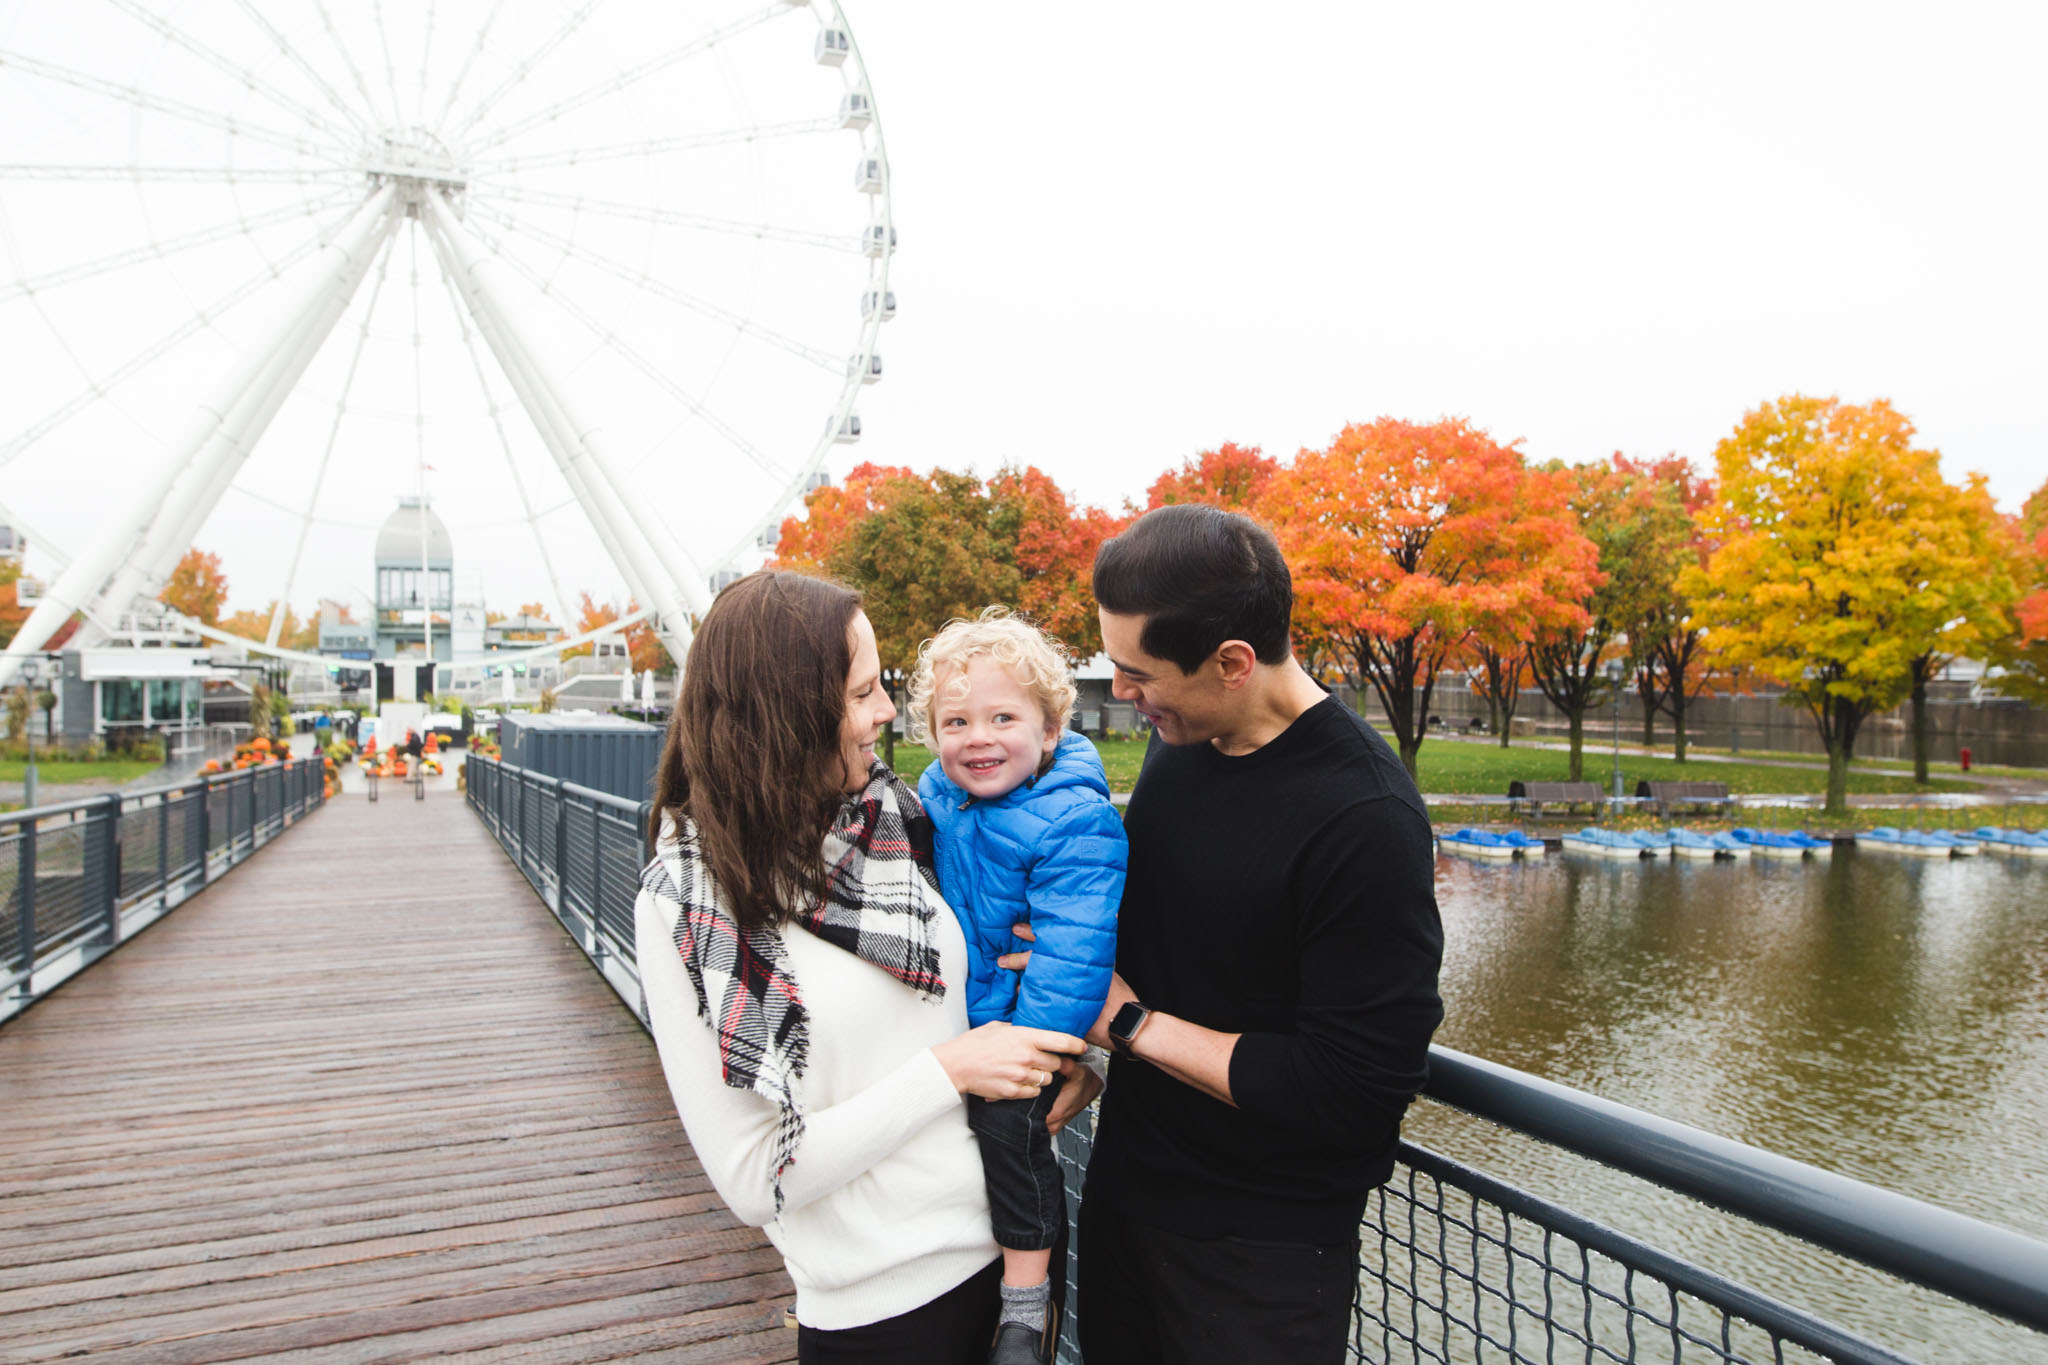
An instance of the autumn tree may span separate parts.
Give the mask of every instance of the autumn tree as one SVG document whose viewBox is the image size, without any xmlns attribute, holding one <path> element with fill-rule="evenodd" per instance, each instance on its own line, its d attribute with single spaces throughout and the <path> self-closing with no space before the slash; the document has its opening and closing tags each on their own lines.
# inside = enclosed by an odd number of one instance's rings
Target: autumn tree
<svg viewBox="0 0 2048 1365">
<path fill-rule="evenodd" d="M 620 632 L 627 647 L 629 664 L 635 672 L 652 671 L 661 672 L 673 670 L 675 666 L 672 656 L 650 622 L 644 618 Z M 570 634 L 582 634 L 598 629 L 640 610 L 631 598 L 623 608 L 608 600 L 599 602 L 589 590 L 581 591 L 578 618 Z M 594 642 L 588 641 L 562 652 L 562 657 L 594 656 Z"/>
<path fill-rule="evenodd" d="M 174 609 L 207 625 L 218 625 L 227 597 L 228 583 L 217 554 L 204 552 L 195 546 L 187 551 L 172 572 L 159 599 Z"/>
<path fill-rule="evenodd" d="M 29 614 L 29 609 L 20 605 L 18 598 L 18 584 L 22 571 L 20 561 L 12 559 L 0 559 L 0 650 L 10 643 Z"/>
<path fill-rule="evenodd" d="M 1257 446 L 1244 447 L 1227 441 L 1160 475 L 1148 488 L 1146 510 L 1179 503 L 1203 503 L 1234 511 L 1249 511 L 1256 508 L 1272 478 L 1280 469 L 1279 461 L 1263 455 Z"/>
<path fill-rule="evenodd" d="M 266 640 L 273 615 L 278 607 L 274 599 L 260 610 L 244 610 L 233 613 L 217 621 L 219 628 L 231 634 L 258 641 Z M 278 644 L 284 648 L 310 651 L 318 648 L 318 616 L 303 621 L 287 606 L 283 612 Z"/>
<path fill-rule="evenodd" d="M 1475 630 L 1536 609 L 1538 603 L 1569 602 L 1583 594 L 1593 570 L 1593 549 L 1564 513 L 1549 479 L 1532 477 L 1519 453 L 1459 418 L 1424 425 L 1384 418 L 1347 427 L 1322 451 L 1302 451 L 1291 467 L 1276 473 L 1260 502 L 1264 518 L 1274 529 L 1295 576 L 1297 639 L 1339 661 L 1352 685 L 1377 694 L 1408 772 L 1414 775 L 1434 686 Z"/>
<path fill-rule="evenodd" d="M 1548 472 L 1563 482 L 1566 502 L 1577 529 L 1596 551 L 1597 573 L 1590 577 L 1582 618 L 1575 624 L 1541 631 L 1533 639 L 1529 665 L 1538 687 L 1568 720 L 1569 780 L 1583 780 L 1584 720 L 1589 712 L 1612 701 L 1615 682 L 1608 674 L 1609 661 L 1618 661 L 1622 677 L 1633 677 L 1648 652 L 1629 632 L 1666 594 L 1676 573 L 1675 553 L 1683 540 L 1686 518 L 1668 487 L 1618 456 L 1610 462 L 1553 466 Z"/>
<path fill-rule="evenodd" d="M 1614 469 L 1637 488 L 1649 507 L 1649 518 L 1640 535 L 1634 615 L 1623 627 L 1630 643 L 1629 661 L 1643 709 L 1644 747 L 1654 744 L 1654 719 L 1659 712 L 1672 717 L 1675 761 L 1685 762 L 1691 703 L 1728 683 L 1726 674 L 1714 667 L 1703 629 L 1694 620 L 1678 581 L 1685 569 L 1703 564 L 1710 547 L 1699 527 L 1698 513 L 1712 497 L 1711 483 L 1698 475 L 1688 460 L 1675 454 L 1645 463 L 1617 453 L 1613 458 Z"/>
<path fill-rule="evenodd" d="M 1704 529 L 1718 544 L 1705 567 L 1681 578 L 1697 617 L 1729 664 L 1752 669 L 1784 688 L 1788 702 L 1807 708 L 1829 757 L 1827 809 L 1845 811 L 1847 773 L 1863 721 L 1909 694 L 1916 659 L 1947 648 L 1954 634 L 1944 625 L 1972 612 L 1969 582 L 1992 574 L 1969 524 L 1971 501 L 1941 480 L 1938 453 L 1913 445 L 1913 424 L 1881 398 L 1863 406 L 1791 394 L 1752 411 L 1717 447 L 1718 498 L 1701 513 Z"/>
<path fill-rule="evenodd" d="M 2048 482 L 2029 496 L 2018 515 L 2007 524 L 2007 562 L 2019 597 L 2014 610 L 2014 627 L 1986 653 L 2002 670 L 1996 681 L 2000 691 L 2038 705 L 2048 705 Z"/>
<path fill-rule="evenodd" d="M 1015 507 L 1017 520 L 1015 560 L 1021 582 L 1016 607 L 1046 631 L 1065 642 L 1077 660 L 1090 658 L 1101 650 L 1099 620 L 1091 586 L 1093 561 L 1103 541 L 1120 531 L 1128 521 L 1094 507 L 1078 507 L 1050 477 L 1034 467 L 1011 467 L 1000 470 L 988 481 L 989 500 Z"/>
<path fill-rule="evenodd" d="M 1519 706 L 1521 690 L 1528 678 L 1528 647 L 1525 640 L 1504 634 L 1475 631 L 1470 644 L 1471 661 L 1475 667 L 1467 672 L 1472 691 L 1487 701 L 1490 724 L 1496 735 L 1499 747 L 1509 748 L 1512 721 Z"/>
</svg>

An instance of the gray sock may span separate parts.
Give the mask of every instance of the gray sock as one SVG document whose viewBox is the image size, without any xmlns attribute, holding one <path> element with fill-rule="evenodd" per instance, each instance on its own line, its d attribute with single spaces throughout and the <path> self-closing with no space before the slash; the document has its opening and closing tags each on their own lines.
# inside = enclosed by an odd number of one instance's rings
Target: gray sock
<svg viewBox="0 0 2048 1365">
<path fill-rule="evenodd" d="M 1000 1284 L 1001 1308 L 999 1324 L 1017 1323 L 1036 1331 L 1043 1331 L 1051 1298 L 1050 1278 L 1032 1286 L 1014 1287 L 1006 1283 Z"/>
</svg>

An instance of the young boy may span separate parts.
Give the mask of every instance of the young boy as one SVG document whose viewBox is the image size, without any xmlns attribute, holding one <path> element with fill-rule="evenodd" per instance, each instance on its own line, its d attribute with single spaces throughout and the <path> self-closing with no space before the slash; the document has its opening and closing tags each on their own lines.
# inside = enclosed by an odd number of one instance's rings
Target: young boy
<svg viewBox="0 0 2048 1365">
<path fill-rule="evenodd" d="M 1085 736 L 1066 730 L 1076 694 L 1063 648 L 1001 607 L 990 607 L 975 621 L 954 621 L 923 646 L 909 693 L 911 734 L 935 748 L 937 759 L 920 778 L 919 792 L 936 826 L 940 887 L 959 919 L 968 943 L 967 1008 L 973 1026 L 996 1020 L 1081 1035 L 1094 1025 L 1109 988 L 1128 847 L 1100 759 Z M 1049 1254 L 1065 1221 L 1062 1181 L 1046 1120 L 1063 1079 L 1056 1073 L 1035 1097 L 992 1102 L 969 1096 L 969 1121 L 981 1145 L 995 1239 L 1003 1249 L 1002 1316 L 990 1357 L 991 1365 L 1051 1360 L 1058 1329 L 1050 1298 Z M 998 956 L 1029 949 L 1032 957 L 1022 973 L 996 966 Z M 1011 930 L 1027 921 L 1036 937 L 1027 943 Z"/>
</svg>

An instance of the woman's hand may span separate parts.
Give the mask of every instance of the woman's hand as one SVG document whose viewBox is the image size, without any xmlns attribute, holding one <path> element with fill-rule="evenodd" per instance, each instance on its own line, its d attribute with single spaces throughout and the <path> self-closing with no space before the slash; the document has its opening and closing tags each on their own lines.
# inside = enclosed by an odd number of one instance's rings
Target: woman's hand
<svg viewBox="0 0 2048 1365">
<path fill-rule="evenodd" d="M 1104 1082 L 1096 1070 L 1071 1057 L 1062 1057 L 1059 1069 L 1067 1079 L 1047 1116 L 1048 1132 L 1056 1137 L 1073 1117 L 1086 1108 L 1103 1090 Z"/>
<path fill-rule="evenodd" d="M 1061 1067 L 1063 1055 L 1080 1053 L 1085 1046 L 1080 1038 L 1067 1034 L 993 1021 L 931 1048 L 957 1091 L 995 1100 L 1035 1097 Z"/>
</svg>

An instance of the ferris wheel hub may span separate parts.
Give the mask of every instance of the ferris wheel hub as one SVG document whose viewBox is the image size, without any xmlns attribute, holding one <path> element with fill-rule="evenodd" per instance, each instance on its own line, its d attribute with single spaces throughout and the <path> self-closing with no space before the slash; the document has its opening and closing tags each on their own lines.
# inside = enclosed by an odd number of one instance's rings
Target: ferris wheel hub
<svg viewBox="0 0 2048 1365">
<path fill-rule="evenodd" d="M 465 159 L 457 155 L 437 134 L 420 125 L 387 128 L 374 135 L 363 156 L 362 169 L 372 189 L 393 186 L 397 200 L 411 216 L 418 216 L 418 207 L 428 193 L 437 191 L 456 201 L 467 187 L 470 172 Z"/>
</svg>

